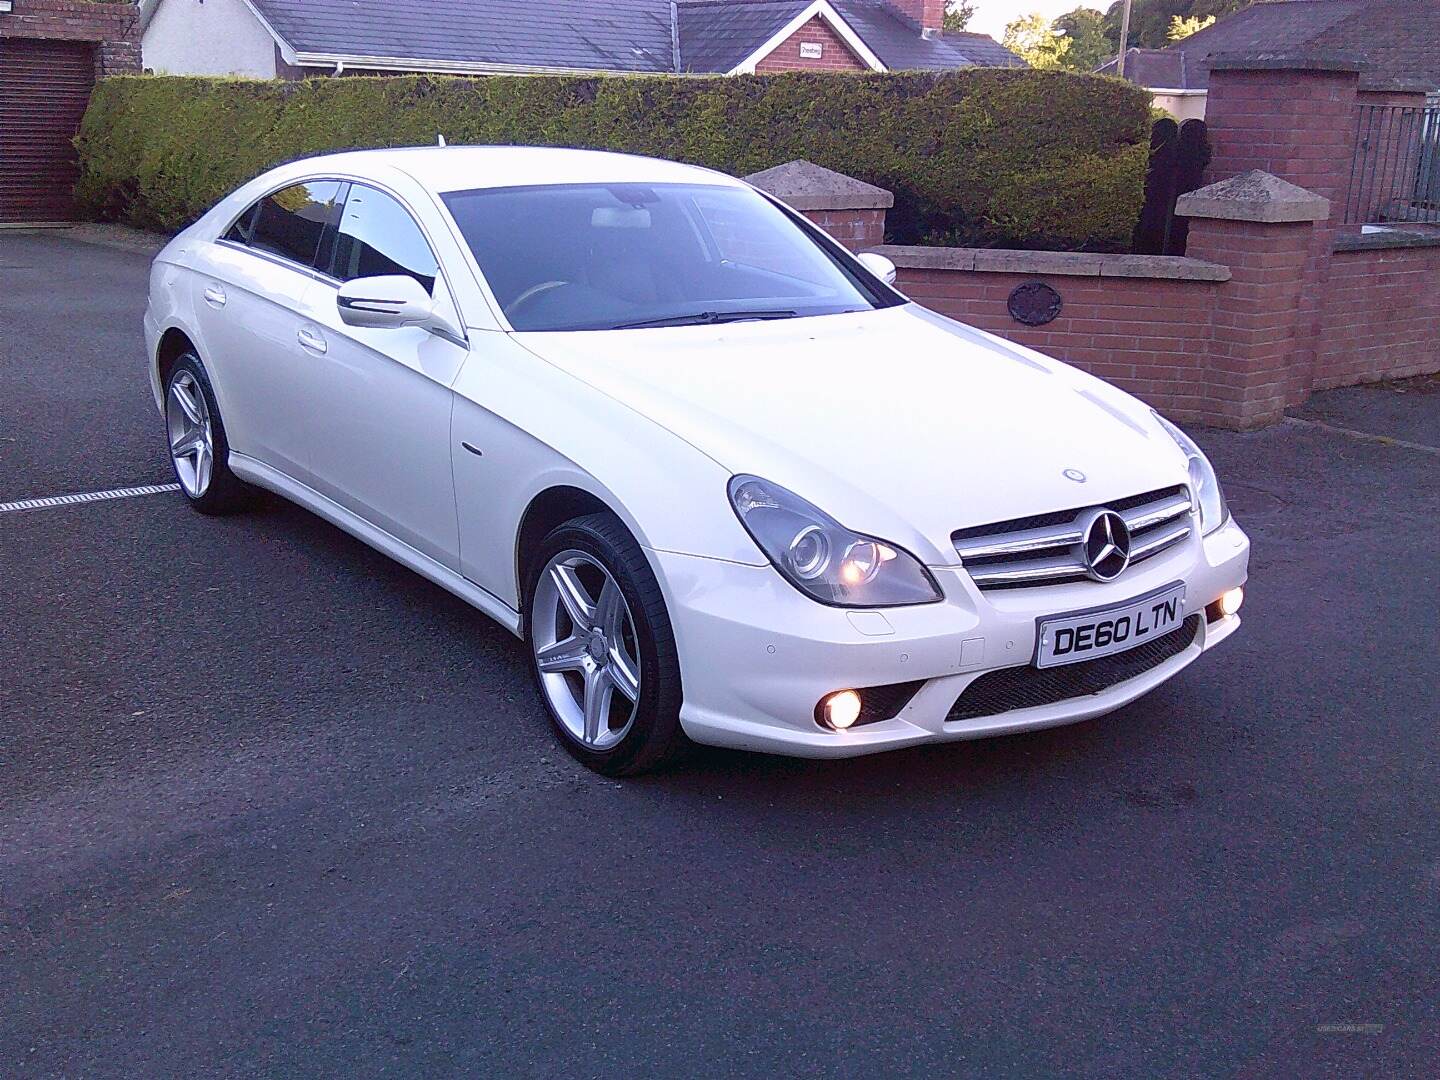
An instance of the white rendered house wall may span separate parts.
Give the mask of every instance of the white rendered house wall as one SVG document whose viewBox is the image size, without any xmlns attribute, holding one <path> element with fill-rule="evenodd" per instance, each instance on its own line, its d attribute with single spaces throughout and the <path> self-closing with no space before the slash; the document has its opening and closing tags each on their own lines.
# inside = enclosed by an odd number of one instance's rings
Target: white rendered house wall
<svg viewBox="0 0 1440 1080">
<path fill-rule="evenodd" d="M 142 37 L 143 66 L 159 74 L 186 75 L 225 75 L 273 78 L 277 75 L 275 41 L 243 0 L 160 0 Z"/>
</svg>

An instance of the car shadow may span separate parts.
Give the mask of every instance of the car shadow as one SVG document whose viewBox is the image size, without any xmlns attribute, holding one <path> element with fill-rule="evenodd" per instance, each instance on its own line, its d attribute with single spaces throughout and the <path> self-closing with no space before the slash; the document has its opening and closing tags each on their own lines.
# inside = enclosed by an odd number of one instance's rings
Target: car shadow
<svg viewBox="0 0 1440 1080">
<path fill-rule="evenodd" d="M 1022 802 L 1046 791 L 1072 790 L 1077 779 L 1123 786 L 1130 756 L 1149 762 L 1155 742 L 1179 737 L 1190 704 L 1169 684 L 1107 716 L 1033 732 L 914 747 L 854 758 L 817 760 L 699 746 L 667 771 L 626 779 L 622 786 L 684 803 L 698 800 L 735 799 L 729 812 L 744 815 L 746 804 L 802 811 L 843 803 L 852 808 L 878 803 L 934 807 L 938 803 L 964 805 L 981 796 L 1023 809 Z M 361 601 L 394 607 L 387 621 L 396 626 L 395 648 L 400 649 L 423 622 L 426 632 L 447 640 L 450 652 L 483 658 L 482 680 L 472 671 L 455 670 L 456 692 L 475 695 L 478 704 L 496 692 L 524 699 L 534 693 L 525 646 L 502 627 L 451 594 L 313 514 L 278 497 L 262 493 L 249 517 L 248 527 L 278 540 L 310 567 L 318 564 L 353 588 L 370 594 Z M 519 768 L 539 756 L 563 760 L 578 782 L 609 786 L 551 744 L 554 737 L 539 697 L 519 709 L 524 729 L 507 732 L 508 754 Z M 528 742 L 545 749 L 518 749 Z"/>
</svg>

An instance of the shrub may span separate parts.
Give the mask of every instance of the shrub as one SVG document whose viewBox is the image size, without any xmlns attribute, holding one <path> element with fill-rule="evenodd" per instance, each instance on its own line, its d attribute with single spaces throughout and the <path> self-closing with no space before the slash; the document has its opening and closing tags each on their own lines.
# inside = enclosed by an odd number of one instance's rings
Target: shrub
<svg viewBox="0 0 1440 1080">
<path fill-rule="evenodd" d="M 740 176 L 801 157 L 895 191 L 890 237 L 899 243 L 933 240 L 1009 246 L 1120 249 L 1127 244 L 1142 201 L 1150 119 L 1145 92 L 1118 80 L 1027 70 L 974 69 L 960 72 L 852 75 L 802 73 L 732 78 L 358 77 L 289 82 L 129 76 L 106 79 L 97 86 L 78 138 L 82 167 L 80 204 L 98 217 L 169 231 L 183 227 L 235 186 L 281 161 L 337 149 L 434 143 L 439 132 L 451 143 L 559 145 L 620 150 L 698 163 Z"/>
</svg>

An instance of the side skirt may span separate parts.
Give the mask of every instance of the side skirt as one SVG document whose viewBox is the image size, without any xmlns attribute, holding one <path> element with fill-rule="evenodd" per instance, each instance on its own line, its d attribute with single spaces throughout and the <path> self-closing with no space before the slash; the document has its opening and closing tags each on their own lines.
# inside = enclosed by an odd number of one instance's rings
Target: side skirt
<svg viewBox="0 0 1440 1080">
<path fill-rule="evenodd" d="M 520 636 L 520 615 L 501 600 L 447 567 L 374 526 L 321 494 L 263 463 L 232 451 L 228 459 L 231 470 L 243 480 L 273 492 L 301 506 L 450 592 L 499 623 L 512 633 Z"/>
</svg>

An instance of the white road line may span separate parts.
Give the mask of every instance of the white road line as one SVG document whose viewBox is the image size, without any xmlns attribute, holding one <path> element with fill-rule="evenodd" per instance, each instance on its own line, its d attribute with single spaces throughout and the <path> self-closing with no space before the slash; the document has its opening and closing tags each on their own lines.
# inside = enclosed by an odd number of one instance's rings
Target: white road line
<svg viewBox="0 0 1440 1080">
<path fill-rule="evenodd" d="M 0 513 L 45 509 L 180 491 L 179 484 L 165 484 L 133 487 L 103 491 L 29 499 L 0 504 Z"/>
<path fill-rule="evenodd" d="M 1286 416 L 1283 422 L 1289 426 L 1323 431 L 1362 441 L 1366 441 L 1440 456 L 1440 447 L 1419 443 L 1338 426 L 1324 422 Z"/>
</svg>

